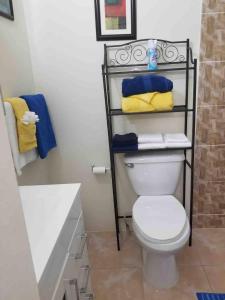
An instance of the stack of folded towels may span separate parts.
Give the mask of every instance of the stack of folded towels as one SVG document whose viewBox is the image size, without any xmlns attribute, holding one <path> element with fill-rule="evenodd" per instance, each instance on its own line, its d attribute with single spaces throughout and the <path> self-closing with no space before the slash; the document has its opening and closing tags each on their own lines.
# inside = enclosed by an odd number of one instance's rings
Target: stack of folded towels
<svg viewBox="0 0 225 300">
<path fill-rule="evenodd" d="M 164 140 L 163 139 L 163 135 L 161 134 L 155 133 L 157 134 L 142 134 L 138 135 L 138 148 L 139 150 L 152 149 L 158 149 L 165 148 Z"/>
<path fill-rule="evenodd" d="M 149 134 L 141 134 L 137 136 L 135 133 L 131 133 L 122 135 L 117 134 L 113 136 L 112 148 L 113 152 L 120 153 L 127 152 L 131 152 L 139 150 L 145 150 L 171 148 L 186 148 L 191 147 L 191 143 L 187 137 L 182 133 L 163 134 L 159 133 Z"/>
<path fill-rule="evenodd" d="M 129 134 L 119 135 L 121 134 L 116 134 L 113 136 L 112 147 L 113 152 L 128 152 L 137 151 L 138 149 L 138 139 L 136 134 L 134 133 L 127 133 Z"/>
<path fill-rule="evenodd" d="M 186 148 L 191 147 L 191 143 L 184 133 L 178 133 L 164 134 L 159 133 L 157 134 L 144 134 L 138 135 L 138 150 L 151 149 L 172 148 Z"/>
<path fill-rule="evenodd" d="M 172 134 L 164 134 L 164 141 L 166 148 L 180 148 L 191 147 L 191 143 L 189 139 L 187 138 L 185 134 L 181 133 L 174 133 Z"/>
<path fill-rule="evenodd" d="M 122 101 L 122 111 L 126 113 L 142 112 L 167 111 L 172 110 L 174 105 L 172 92 L 173 86 L 173 82 L 166 78 L 165 77 L 153 74 L 149 74 L 151 75 L 138 76 L 132 79 L 124 79 L 122 85 L 122 92 L 123 96 Z"/>
</svg>

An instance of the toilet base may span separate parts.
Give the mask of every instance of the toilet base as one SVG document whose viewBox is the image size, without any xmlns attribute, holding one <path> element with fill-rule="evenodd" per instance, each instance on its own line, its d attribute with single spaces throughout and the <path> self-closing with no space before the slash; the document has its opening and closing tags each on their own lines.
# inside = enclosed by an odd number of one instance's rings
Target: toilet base
<svg viewBox="0 0 225 300">
<path fill-rule="evenodd" d="M 164 254 L 160 254 L 153 252 L 149 251 L 144 248 L 143 251 L 144 272 L 144 276 L 145 280 L 153 286 L 160 289 L 165 288 L 170 288 L 176 285 L 177 282 L 179 277 L 175 258 L 175 255 L 169 254 L 168 255 Z"/>
</svg>

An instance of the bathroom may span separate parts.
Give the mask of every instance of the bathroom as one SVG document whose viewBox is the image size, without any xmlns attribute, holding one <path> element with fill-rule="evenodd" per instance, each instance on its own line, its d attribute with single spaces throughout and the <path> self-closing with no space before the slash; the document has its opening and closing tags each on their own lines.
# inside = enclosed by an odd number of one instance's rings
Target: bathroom
<svg viewBox="0 0 225 300">
<path fill-rule="evenodd" d="M 197 293 L 225 294 L 225 234 L 224 163 L 225 157 L 224 142 L 225 58 L 225 2 L 221 0 L 158 0 L 126 1 L 135 4 L 136 24 L 136 36 L 129 39 L 122 37 L 118 40 L 97 39 L 96 4 L 103 1 L 80 1 L 70 0 L 62 6 L 60 1 L 12 0 L 14 21 L 0 15 L 0 72 L 1 98 L 17 97 L 28 94 L 42 93 L 46 99 L 57 143 L 45 159 L 37 159 L 23 168 L 20 177 L 15 173 L 3 108 L 0 104 L 0 213 L 0 232 L 2 239 L 0 250 L 0 300 L 52 300 L 93 298 L 97 300 L 117 300 L 204 299 Z M 179 274 L 170 287 L 153 285 L 145 278 L 142 246 L 133 230 L 132 219 L 123 217 L 131 215 L 137 196 L 129 178 L 123 154 L 115 154 L 118 211 L 122 217 L 119 223 L 120 231 L 119 237 L 120 251 L 118 250 L 111 168 L 104 92 L 101 67 L 104 60 L 104 45 L 118 45 L 136 41 L 134 40 L 153 39 L 172 41 L 185 41 L 190 38 L 190 46 L 197 61 L 197 99 L 195 149 L 192 246 L 187 242 L 176 256 L 176 264 Z M 44 218 L 40 220 L 35 206 L 39 202 L 33 198 L 43 194 L 53 187 L 60 188 L 64 185 L 74 188 L 71 196 L 81 201 L 85 233 L 81 245 L 88 260 L 84 265 L 90 265 L 90 272 L 84 271 L 84 287 L 87 280 L 91 282 L 86 293 L 76 294 L 75 277 L 64 277 L 57 295 L 57 281 L 61 276 L 61 268 L 56 269 L 54 285 L 47 277 L 42 279 L 42 288 L 38 282 L 27 221 L 27 217 L 39 223 L 44 233 Z M 113 119 L 115 132 L 122 134 L 133 132 L 140 134 L 167 133 L 183 133 L 184 113 L 154 114 L 131 116 L 117 116 Z M 185 72 L 162 73 L 173 82 L 176 105 L 182 105 L 185 97 Z M 116 81 L 111 80 L 114 110 L 120 106 L 122 75 Z M 27 207 L 34 213 L 27 216 L 18 186 L 30 191 Z M 186 194 L 187 214 L 190 214 L 190 172 L 187 166 L 187 190 Z M 182 168 L 175 197 L 182 201 Z M 189 84 L 190 108 L 193 94 L 193 70 L 191 70 Z M 46 208 L 54 197 L 49 197 L 43 206 L 43 215 L 47 214 Z M 192 138 L 192 118 L 189 119 L 188 138 Z M 164 284 L 166 279 L 162 276 L 157 283 Z M 191 161 L 190 150 L 186 158 Z M 97 167 L 106 167 L 105 172 Z M 45 286 L 48 297 L 43 291 Z M 60 198 L 60 191 L 56 198 Z"/>
</svg>

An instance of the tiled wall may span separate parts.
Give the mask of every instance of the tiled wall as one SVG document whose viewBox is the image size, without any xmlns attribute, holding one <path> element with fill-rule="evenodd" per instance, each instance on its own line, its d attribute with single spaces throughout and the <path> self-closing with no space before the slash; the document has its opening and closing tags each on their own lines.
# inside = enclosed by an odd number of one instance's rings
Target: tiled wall
<svg viewBox="0 0 225 300">
<path fill-rule="evenodd" d="M 198 104 L 197 131 L 196 164 L 195 180 L 194 217 L 195 227 L 225 227 L 225 0 L 203 0 L 202 25 L 202 36 L 201 43 L 200 66 L 199 91 Z"/>
</svg>

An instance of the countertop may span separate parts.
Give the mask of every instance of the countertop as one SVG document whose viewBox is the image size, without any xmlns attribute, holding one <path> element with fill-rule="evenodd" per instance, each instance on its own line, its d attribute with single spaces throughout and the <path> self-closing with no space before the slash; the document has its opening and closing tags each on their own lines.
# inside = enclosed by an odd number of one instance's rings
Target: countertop
<svg viewBox="0 0 225 300">
<path fill-rule="evenodd" d="M 22 186 L 19 188 L 21 198 L 28 235 L 37 282 L 39 282 L 40 279 L 58 238 L 68 215 L 81 186 L 80 184 L 61 184 L 57 185 Z"/>
</svg>

